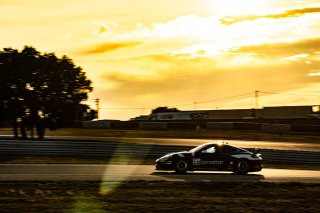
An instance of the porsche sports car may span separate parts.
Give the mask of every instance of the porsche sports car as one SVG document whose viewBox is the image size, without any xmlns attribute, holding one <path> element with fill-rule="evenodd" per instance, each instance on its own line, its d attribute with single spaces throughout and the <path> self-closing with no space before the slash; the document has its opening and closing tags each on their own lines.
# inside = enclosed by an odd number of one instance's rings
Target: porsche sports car
<svg viewBox="0 0 320 213">
<path fill-rule="evenodd" d="M 259 153 L 261 149 L 246 149 L 240 148 L 223 143 L 207 143 L 201 145 L 194 148 L 189 151 L 178 152 L 174 153 L 170 153 L 156 160 L 155 167 L 156 165 L 156 170 L 173 170 L 179 173 L 185 173 L 188 171 L 233 171 L 234 173 L 243 175 L 249 172 L 254 172 L 261 171 L 263 167 L 261 155 Z"/>
</svg>

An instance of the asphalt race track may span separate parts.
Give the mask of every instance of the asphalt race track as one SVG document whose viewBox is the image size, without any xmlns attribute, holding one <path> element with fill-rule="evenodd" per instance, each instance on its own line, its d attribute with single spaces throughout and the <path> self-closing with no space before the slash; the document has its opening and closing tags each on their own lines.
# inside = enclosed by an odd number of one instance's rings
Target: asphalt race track
<svg viewBox="0 0 320 213">
<path fill-rule="evenodd" d="M 254 182 L 258 181 L 279 182 L 320 182 L 320 171 L 302 170 L 270 169 L 263 169 L 261 172 L 251 173 L 247 175 L 236 175 L 229 172 L 191 172 L 181 175 L 168 171 L 160 171 L 154 170 L 154 165 L 109 165 L 63 164 L 0 164 L 0 181 L 60 181 L 64 180 L 69 181 L 102 181 L 111 182 L 134 181 L 140 180 L 149 181 L 180 181 L 203 182 Z"/>
</svg>

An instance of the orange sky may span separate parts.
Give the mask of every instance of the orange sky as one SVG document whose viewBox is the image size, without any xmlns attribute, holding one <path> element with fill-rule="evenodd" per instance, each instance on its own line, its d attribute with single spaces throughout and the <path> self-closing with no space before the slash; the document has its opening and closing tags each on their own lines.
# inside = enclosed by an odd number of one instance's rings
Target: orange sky
<svg viewBox="0 0 320 213">
<path fill-rule="evenodd" d="M 0 0 L 0 48 L 9 47 L 20 49 L 25 45 L 33 46 L 42 52 L 55 52 L 59 55 L 67 55 L 73 59 L 77 65 L 81 66 L 93 82 L 94 90 L 88 103 L 93 104 L 93 99 L 100 98 L 100 118 L 125 120 L 143 114 L 149 114 L 150 110 L 158 106 L 177 107 L 182 110 L 205 109 L 254 108 L 254 90 L 281 94 L 260 93 L 260 106 L 293 105 L 318 105 L 320 82 L 320 6 L 319 0 L 164 0 L 67 0 L 46 1 L 40 0 Z M 227 100 L 223 98 L 252 93 Z"/>
</svg>

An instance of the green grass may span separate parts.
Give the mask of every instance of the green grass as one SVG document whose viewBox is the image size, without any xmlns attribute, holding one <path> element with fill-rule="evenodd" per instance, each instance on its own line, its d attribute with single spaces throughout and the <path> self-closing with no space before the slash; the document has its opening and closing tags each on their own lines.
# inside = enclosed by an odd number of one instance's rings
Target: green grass
<svg viewBox="0 0 320 213">
<path fill-rule="evenodd" d="M 320 184 L 294 183 L 267 183 L 263 182 L 251 183 L 207 183 L 171 182 L 125 182 L 121 183 L 79 182 L 0 182 L 0 206 L 1 212 L 88 212 L 191 212 L 305 212 L 318 212 L 320 208 Z"/>
</svg>

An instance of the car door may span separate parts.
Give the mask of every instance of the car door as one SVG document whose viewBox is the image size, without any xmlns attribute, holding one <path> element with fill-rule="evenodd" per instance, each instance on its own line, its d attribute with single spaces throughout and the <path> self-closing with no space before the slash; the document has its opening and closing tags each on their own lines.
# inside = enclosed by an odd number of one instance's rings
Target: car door
<svg viewBox="0 0 320 213">
<path fill-rule="evenodd" d="M 201 170 L 218 170 L 221 166 L 224 163 L 218 159 L 220 159 L 220 156 L 218 152 L 217 151 L 217 146 L 215 145 L 211 145 L 207 147 L 205 147 L 197 152 L 194 157 L 193 160 L 193 165 L 194 169 Z"/>
<path fill-rule="evenodd" d="M 218 163 L 218 169 L 223 170 L 227 169 L 229 165 L 230 161 L 230 158 L 229 153 L 233 151 L 234 149 L 228 145 L 222 144 L 224 145 L 218 145 L 216 151 L 216 159 Z"/>
</svg>

